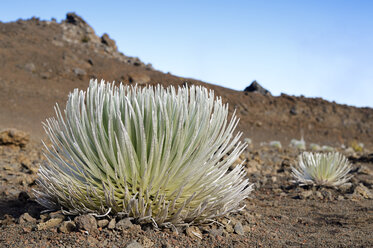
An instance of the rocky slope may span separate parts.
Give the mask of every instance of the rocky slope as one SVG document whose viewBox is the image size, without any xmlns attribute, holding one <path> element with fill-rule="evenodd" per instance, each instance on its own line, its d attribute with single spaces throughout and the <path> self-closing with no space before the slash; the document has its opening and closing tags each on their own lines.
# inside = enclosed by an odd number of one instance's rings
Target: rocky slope
<svg viewBox="0 0 373 248">
<path fill-rule="evenodd" d="M 92 28 L 80 17 L 71 12 L 60 24 L 55 21 L 42 21 L 36 18 L 8 23 L 0 23 L 0 128 L 15 127 L 32 133 L 32 138 L 39 138 L 43 136 L 42 121 L 54 114 L 53 108 L 56 102 L 64 106 L 68 93 L 75 88 L 86 89 L 90 78 L 95 78 L 126 83 L 180 85 L 184 83 L 195 84 L 200 84 L 213 89 L 229 103 L 232 110 L 236 109 L 240 120 L 239 129 L 244 132 L 244 137 L 250 137 L 257 144 L 263 141 L 278 140 L 287 143 L 293 138 L 301 139 L 302 133 L 306 141 L 337 146 L 343 144 L 348 145 L 355 140 L 369 146 L 373 144 L 373 110 L 369 108 L 358 108 L 329 102 L 319 98 L 310 98 L 289 96 L 284 94 L 278 97 L 269 95 L 242 91 L 236 91 L 191 79 L 178 77 L 155 70 L 150 64 L 145 64 L 137 58 L 129 57 L 118 51 L 115 42 L 106 33 L 101 37 L 97 36 Z"/>
</svg>

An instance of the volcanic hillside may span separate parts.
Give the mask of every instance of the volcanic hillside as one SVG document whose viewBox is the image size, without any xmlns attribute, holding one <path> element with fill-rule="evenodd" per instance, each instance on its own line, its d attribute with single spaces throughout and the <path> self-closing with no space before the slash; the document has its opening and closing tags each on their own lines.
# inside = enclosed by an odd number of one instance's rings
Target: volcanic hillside
<svg viewBox="0 0 373 248">
<path fill-rule="evenodd" d="M 101 37 L 97 36 L 92 28 L 80 17 L 70 12 L 60 24 L 55 21 L 42 21 L 36 18 L 8 23 L 0 23 L 0 129 L 14 127 L 31 133 L 32 138 L 39 139 L 44 136 L 41 122 L 47 118 L 54 115 L 54 106 L 57 101 L 63 108 L 69 92 L 75 88 L 86 89 L 91 78 L 103 79 L 110 81 L 122 82 L 126 84 L 154 85 L 160 83 L 164 85 L 200 84 L 215 90 L 216 94 L 222 96 L 224 101 L 228 102 L 231 109 L 236 109 L 240 121 L 238 129 L 244 132 L 243 137 L 250 137 L 256 144 L 263 141 L 280 140 L 286 144 L 293 138 L 300 139 L 302 135 L 307 142 L 317 142 L 321 145 L 334 145 L 349 144 L 354 141 L 361 142 L 368 146 L 372 146 L 373 109 L 367 108 L 358 108 L 329 102 L 319 98 L 296 97 L 283 94 L 278 97 L 256 92 L 238 91 L 213 85 L 192 79 L 179 77 L 153 69 L 152 65 L 143 63 L 137 58 L 129 57 L 118 51 L 115 42 L 106 33 Z"/>
</svg>

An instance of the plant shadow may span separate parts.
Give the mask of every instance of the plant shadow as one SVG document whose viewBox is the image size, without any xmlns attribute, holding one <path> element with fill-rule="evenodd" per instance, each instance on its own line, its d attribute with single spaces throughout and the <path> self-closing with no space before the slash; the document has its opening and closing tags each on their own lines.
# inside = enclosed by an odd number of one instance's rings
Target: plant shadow
<svg viewBox="0 0 373 248">
<path fill-rule="evenodd" d="M 0 220 L 4 219 L 8 214 L 8 216 L 12 216 L 14 218 L 19 218 L 22 214 L 27 213 L 33 217 L 35 218 L 39 218 L 40 216 L 40 212 L 45 209 L 45 208 L 36 202 L 32 200 L 28 197 L 27 193 L 21 192 L 21 193 L 18 198 L 19 199 L 0 199 Z"/>
</svg>

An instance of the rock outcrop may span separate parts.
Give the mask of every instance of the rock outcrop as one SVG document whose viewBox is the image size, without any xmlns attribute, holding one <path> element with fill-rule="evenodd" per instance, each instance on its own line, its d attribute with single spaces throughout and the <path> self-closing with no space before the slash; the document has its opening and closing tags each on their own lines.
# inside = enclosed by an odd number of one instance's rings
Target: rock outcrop
<svg viewBox="0 0 373 248">
<path fill-rule="evenodd" d="M 258 93 L 264 95 L 271 95 L 271 94 L 268 90 L 264 88 L 258 83 L 255 80 L 250 84 L 251 85 L 247 87 L 243 90 L 246 92 L 253 92 Z"/>
</svg>

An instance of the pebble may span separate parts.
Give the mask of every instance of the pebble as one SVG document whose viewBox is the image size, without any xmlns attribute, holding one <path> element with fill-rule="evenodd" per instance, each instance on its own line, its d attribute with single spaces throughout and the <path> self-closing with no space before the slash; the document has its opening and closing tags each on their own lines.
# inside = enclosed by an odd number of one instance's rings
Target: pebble
<svg viewBox="0 0 373 248">
<path fill-rule="evenodd" d="M 143 248 L 143 246 L 139 243 L 138 242 L 133 240 L 134 241 L 132 241 L 126 245 L 126 248 Z"/>
<path fill-rule="evenodd" d="M 231 226 L 233 225 L 228 224 L 226 226 L 225 224 L 226 231 L 229 233 L 233 233 L 234 231 L 233 227 Z"/>
<path fill-rule="evenodd" d="M 36 222 L 36 219 L 31 216 L 27 213 L 22 214 L 19 218 L 19 223 L 21 224 L 29 222 Z"/>
<path fill-rule="evenodd" d="M 47 214 L 41 214 L 40 217 L 40 222 L 44 222 L 48 220 L 47 219 L 49 218 L 49 215 Z"/>
<path fill-rule="evenodd" d="M 349 193 L 353 193 L 351 192 L 353 184 L 351 183 L 346 183 L 344 184 L 339 186 L 339 188 L 340 192 L 344 194 Z"/>
<path fill-rule="evenodd" d="M 209 230 L 210 235 L 214 236 L 212 237 L 222 236 L 223 232 L 223 228 L 220 227 L 219 229 L 215 228 L 211 228 L 211 230 Z"/>
<path fill-rule="evenodd" d="M 29 72 L 35 72 L 36 68 L 35 64 L 34 64 L 30 62 L 31 63 L 28 63 L 24 65 L 24 69 Z"/>
<path fill-rule="evenodd" d="M 98 227 L 106 227 L 108 225 L 109 221 L 110 220 L 104 219 L 100 220 L 98 220 L 97 223 Z"/>
<path fill-rule="evenodd" d="M 59 231 L 63 233 L 68 233 L 76 230 L 76 226 L 75 222 L 71 221 L 64 221 L 59 228 Z"/>
<path fill-rule="evenodd" d="M 113 219 L 110 220 L 107 227 L 109 229 L 114 229 L 116 225 L 116 221 L 114 217 Z"/>
<path fill-rule="evenodd" d="M 373 176 L 373 170 L 369 169 L 367 166 L 363 166 L 363 165 L 359 168 L 358 173 L 360 174 L 364 174 Z"/>
<path fill-rule="evenodd" d="M 321 193 L 323 195 L 324 199 L 331 200 L 329 201 L 333 200 L 333 196 L 331 192 L 328 190 L 322 190 Z"/>
<path fill-rule="evenodd" d="M 244 235 L 244 230 L 242 225 L 241 222 L 238 221 L 235 226 L 234 229 L 235 233 L 237 233 L 239 235 Z"/>
<path fill-rule="evenodd" d="M 344 197 L 341 195 L 340 194 L 337 198 L 337 200 L 342 201 L 340 200 L 344 200 Z"/>
<path fill-rule="evenodd" d="M 316 191 L 316 197 L 320 199 L 321 200 L 324 198 L 320 191 Z"/>
<path fill-rule="evenodd" d="M 27 133 L 16 129 L 11 128 L 11 129 L 2 130 L 0 133 L 0 145 L 12 145 L 21 147 L 25 147 L 29 142 L 30 138 L 30 134 Z"/>
<path fill-rule="evenodd" d="M 123 230 L 131 228 L 133 225 L 129 218 L 125 218 L 121 220 L 116 223 L 115 228 L 119 230 Z"/>
<path fill-rule="evenodd" d="M 5 225 L 9 225 L 14 223 L 14 218 L 10 215 L 6 214 L 5 213 L 4 218 L 3 220 L 0 220 L 0 224 Z"/>
<path fill-rule="evenodd" d="M 95 218 L 91 215 L 83 215 L 76 217 L 74 220 L 78 229 L 88 231 L 88 233 L 95 233 L 97 230 L 97 222 Z"/>
<path fill-rule="evenodd" d="M 60 218 L 53 218 L 55 219 L 51 219 L 43 223 L 39 223 L 37 226 L 37 230 L 39 231 L 41 230 L 45 230 L 59 225 L 63 220 Z"/>
<path fill-rule="evenodd" d="M 65 216 L 63 215 L 61 210 L 58 211 L 49 213 L 49 217 L 52 219 L 55 218 L 59 218 L 64 220 L 65 218 Z"/>
<path fill-rule="evenodd" d="M 86 75 L 87 74 L 85 70 L 80 68 L 74 68 L 73 71 L 74 72 L 76 76 L 80 76 L 81 77 Z"/>
<path fill-rule="evenodd" d="M 311 195 L 312 197 L 313 191 L 311 190 L 307 190 L 302 192 L 301 191 L 301 195 L 300 193 L 302 199 L 306 199 L 310 197 Z"/>
<path fill-rule="evenodd" d="M 355 195 L 359 195 L 365 198 L 366 199 L 373 199 L 373 195 L 371 191 L 366 187 L 362 184 L 359 184 L 355 189 L 354 193 Z"/>
</svg>

